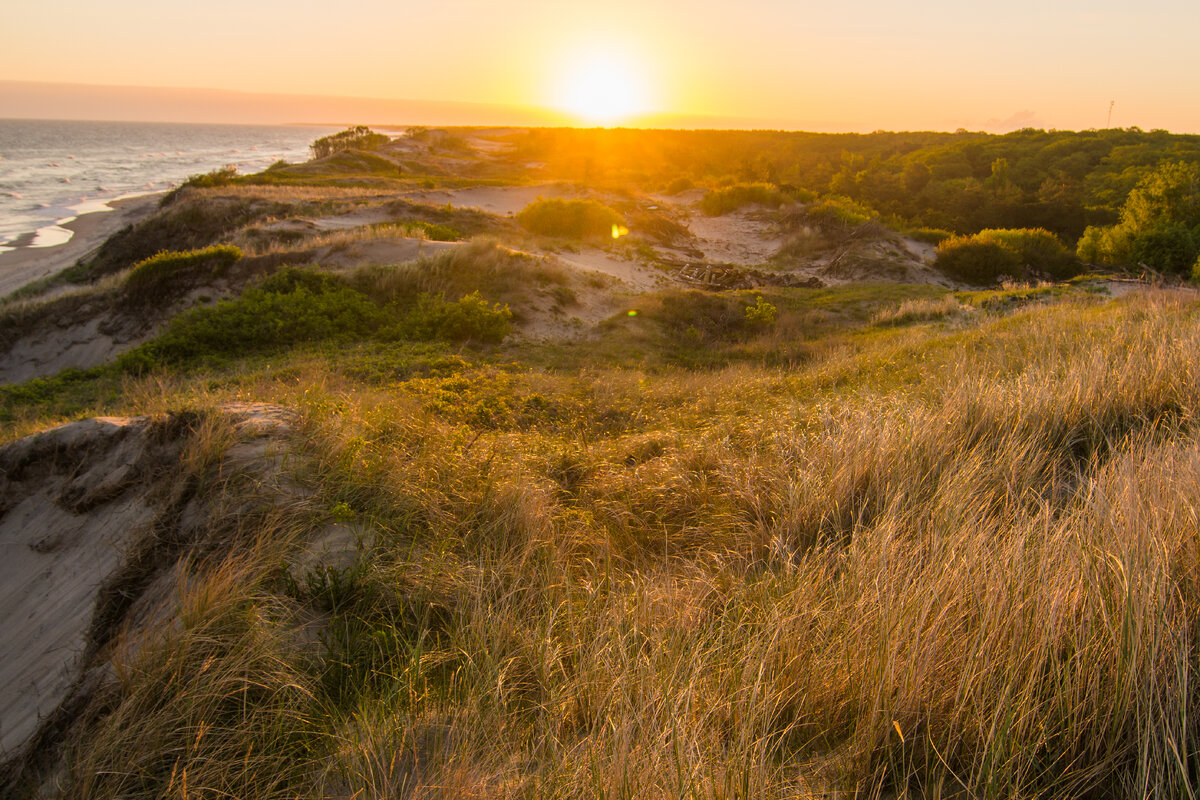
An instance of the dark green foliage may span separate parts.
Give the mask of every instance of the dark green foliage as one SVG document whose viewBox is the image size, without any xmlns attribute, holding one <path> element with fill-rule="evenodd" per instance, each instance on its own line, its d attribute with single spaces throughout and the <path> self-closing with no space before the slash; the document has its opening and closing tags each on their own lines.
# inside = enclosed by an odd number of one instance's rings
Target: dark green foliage
<svg viewBox="0 0 1200 800">
<path fill-rule="evenodd" d="M 540 198 L 527 206 L 517 215 L 518 222 L 529 231 L 543 235 L 577 239 L 610 237 L 614 225 L 624 225 L 621 215 L 611 208 L 596 201 L 577 199 Z"/>
<path fill-rule="evenodd" d="M 1184 275 L 1188 274 L 1200 251 L 1192 230 L 1182 225 L 1165 225 L 1134 235 L 1130 242 L 1130 256 L 1134 263 L 1147 266 L 1160 272 Z"/>
<path fill-rule="evenodd" d="M 209 188 L 225 186 L 235 182 L 238 176 L 236 166 L 229 165 L 225 167 L 216 169 L 204 174 L 193 175 L 184 182 L 183 186 L 198 188 Z"/>
<path fill-rule="evenodd" d="M 1121 211 L 1121 225 L 1133 231 L 1143 231 L 1163 225 L 1182 225 L 1190 228 L 1200 224 L 1200 162 L 1167 161 L 1162 163 L 1142 180 L 1129 195 Z"/>
<path fill-rule="evenodd" d="M 937 245 L 954 235 L 950 232 L 942 229 L 922 228 L 919 228 L 907 231 L 907 235 L 911 238 L 917 241 L 929 244 Z"/>
<path fill-rule="evenodd" d="M 225 274 L 232 265 L 242 258 L 241 249 L 231 245 L 214 245 L 203 249 L 182 252 L 163 251 L 136 264 L 126 278 L 121 290 L 123 301 L 127 304 L 140 304 L 150 302 L 167 302 L 178 298 L 200 283 Z"/>
<path fill-rule="evenodd" d="M 833 195 L 824 197 L 805 206 L 802 213 L 809 221 L 825 230 L 850 230 L 870 222 L 878 216 L 874 210 L 846 197 Z"/>
<path fill-rule="evenodd" d="M 1200 253 L 1200 213 L 1200 163 L 1169 161 L 1160 164 L 1131 191 L 1121 211 L 1120 222 L 1112 227 L 1088 227 L 1080 239 L 1077 249 L 1080 257 L 1095 262 L 1129 266 L 1141 264 L 1162 272 L 1187 275 L 1193 262 Z"/>
<path fill-rule="evenodd" d="M 336 275 L 287 267 L 270 276 L 235 299 L 192 310 L 174 319 L 160 336 L 120 357 L 120 369 L 136 371 L 160 365 L 189 363 L 212 358 L 228 358 L 313 342 L 347 343 L 372 338 L 388 341 L 403 339 L 498 343 L 510 332 L 512 315 L 507 307 L 489 304 L 476 292 L 451 302 L 431 294 L 370 294 Z"/>
<path fill-rule="evenodd" d="M 990 229 L 968 236 L 953 237 L 938 244 L 937 266 L 947 274 L 975 284 L 994 283 L 1001 275 L 1025 280 L 1045 277 L 1064 280 L 1078 274 L 1081 266 L 1076 256 L 1068 251 L 1054 235 L 1043 229 Z"/>
<path fill-rule="evenodd" d="M 710 191 L 700 200 L 700 209 L 709 216 L 723 215 L 750 205 L 759 205 L 776 208 L 785 203 L 788 199 L 775 185 L 767 183 L 740 183 L 724 188 Z"/>
<path fill-rule="evenodd" d="M 330 275 L 286 268 L 236 299 L 219 303 L 215 306 L 194 309 L 174 319 L 165 332 L 155 339 L 123 355 L 118 363 L 127 370 L 162 364 L 183 363 L 214 356 L 237 356 L 305 342 L 365 338 L 384 321 L 384 311 L 364 295 L 351 289 Z"/>
<path fill-rule="evenodd" d="M 296 209 L 285 204 L 252 198 L 230 197 L 216 197 L 202 193 L 189 191 L 179 195 L 177 199 L 146 220 L 125 228 L 107 239 L 92 259 L 69 275 L 70 281 L 83 282 L 121 271 L 162 251 L 184 251 L 206 248 L 247 224 L 272 216 L 283 216 Z"/>
<path fill-rule="evenodd" d="M 983 241 L 968 237 L 955 237 L 939 245 L 936 266 L 946 274 L 972 284 L 985 285 L 994 283 L 1002 276 L 1014 277 L 1020 271 L 1020 262 L 1016 254 L 993 241 Z"/>
<path fill-rule="evenodd" d="M 511 330 L 512 313 L 507 307 L 489 303 L 476 291 L 455 302 L 449 302 L 437 296 L 426 294 L 420 295 L 415 306 L 402 321 L 381 331 L 380 338 L 405 338 L 421 340 L 474 341 L 489 343 L 500 343 Z"/>
<path fill-rule="evenodd" d="M 663 292 L 654 306 L 646 309 L 645 316 L 656 325 L 662 337 L 667 360 L 682 366 L 703 368 L 717 366 L 729 360 L 731 345 L 747 341 L 775 326 L 778 313 L 777 307 L 758 294 L 752 296 L 735 293 L 717 293 L 690 290 Z"/>
<path fill-rule="evenodd" d="M 314 158 L 323 158 L 339 151 L 350 149 L 367 150 L 376 149 L 390 140 L 386 135 L 375 133 L 368 126 L 358 125 L 338 133 L 319 138 L 309 145 Z"/>
</svg>

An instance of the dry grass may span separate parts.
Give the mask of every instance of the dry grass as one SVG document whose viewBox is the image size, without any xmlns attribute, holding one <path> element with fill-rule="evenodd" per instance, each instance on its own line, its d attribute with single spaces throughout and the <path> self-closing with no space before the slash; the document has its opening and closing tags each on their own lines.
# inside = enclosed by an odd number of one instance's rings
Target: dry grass
<svg viewBox="0 0 1200 800">
<path fill-rule="evenodd" d="M 593 369 L 580 375 L 493 368 L 413 377 L 391 385 L 356 383 L 313 356 L 218 389 L 207 383 L 205 403 L 235 395 L 280 401 L 302 412 L 308 440 L 301 479 L 314 517 L 258 517 L 252 566 L 225 565 L 199 575 L 182 599 L 181 625 L 122 669 L 121 700 L 93 733 L 106 755 L 81 755 L 73 769 L 79 796 L 574 797 L 1188 797 L 1197 773 L 1197 603 L 1200 599 L 1200 438 L 1200 318 L 1193 294 L 1160 290 L 1106 304 L 1067 301 L 974 320 L 975 331 L 893 331 L 921 371 L 920 380 L 891 389 L 844 383 L 869 371 L 879 352 L 846 350 L 801 371 L 738 366 L 714 374 Z M 319 531 L 332 513 L 364 534 L 355 565 L 280 588 L 268 568 L 304 530 Z M 129 401 L 152 408 L 197 399 L 196 382 L 169 378 L 128 387 Z M 324 626 L 319 640 L 304 634 L 303 618 Z M 508 415 L 478 415 L 507 403 Z"/>
</svg>

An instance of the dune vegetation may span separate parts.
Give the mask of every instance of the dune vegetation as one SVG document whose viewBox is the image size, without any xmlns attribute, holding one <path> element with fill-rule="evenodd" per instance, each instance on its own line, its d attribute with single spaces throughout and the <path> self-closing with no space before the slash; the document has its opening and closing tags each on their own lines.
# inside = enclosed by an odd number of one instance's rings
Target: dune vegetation
<svg viewBox="0 0 1200 800">
<path fill-rule="evenodd" d="M 852 194 L 732 184 L 651 197 L 585 184 L 573 206 L 522 183 L 493 193 L 498 166 L 473 152 L 471 130 L 452 148 L 426 130 L 371 151 L 379 158 L 483 175 L 470 212 L 448 206 L 461 196 L 412 185 L 408 199 L 317 181 L 288 208 L 280 187 L 247 184 L 188 189 L 139 230 L 125 231 L 84 273 L 109 276 L 87 301 L 119 321 L 129 298 L 158 296 L 165 281 L 211 267 L 225 294 L 194 302 L 104 363 L 0 385 L 0 444 L 84 415 L 140 415 L 184 421 L 179 459 L 163 473 L 164 497 L 185 484 L 208 515 L 154 567 L 167 589 L 156 613 L 111 614 L 92 664 L 109 676 L 4 776 L 16 797 L 1076 798 L 1191 797 L 1200 773 L 1200 295 L 1186 283 L 1137 282 L 1080 262 L 1062 233 L 1027 225 L 944 232 L 939 249 L 903 232 L 943 218 L 889 219 Z M 806 259 L 823 271 L 787 273 L 784 262 L 674 267 L 708 245 L 688 226 L 737 224 Z M 294 412 L 294 432 L 263 458 L 272 476 L 248 478 L 229 465 L 245 455 L 222 408 L 252 401 Z M 203 202 L 237 227 L 148 255 L 184 205 Z M 70 295 L 0 308 L 0 329 L 9 337 L 62 314 Z M 552 170 L 571 132 L 497 133 L 523 159 L 536 144 Z M 485 224 L 491 237 L 434 243 L 405 221 Z M 996 141 L 928 134 L 943 148 L 977 143 L 986 156 Z M 276 239 L 260 252 L 236 250 L 253 229 Z M 718 268 L 754 285 L 714 287 Z M 837 278 L 853 259 L 873 280 Z M 723 253 L 758 252 L 732 237 Z M 909 278 L 889 279 L 904 252 Z M 628 224 L 629 237 L 605 237 L 613 224 Z M 658 284 L 635 282 L 654 265 Z"/>
</svg>

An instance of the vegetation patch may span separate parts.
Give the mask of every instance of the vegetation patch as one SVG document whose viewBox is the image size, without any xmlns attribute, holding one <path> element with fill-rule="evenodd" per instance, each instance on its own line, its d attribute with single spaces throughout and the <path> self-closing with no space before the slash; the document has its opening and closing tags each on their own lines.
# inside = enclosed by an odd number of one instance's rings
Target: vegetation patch
<svg viewBox="0 0 1200 800">
<path fill-rule="evenodd" d="M 132 226 L 128 226 L 107 239 L 93 258 L 67 273 L 72 282 L 86 282 L 121 271 L 164 251 L 181 252 L 205 248 L 223 239 L 246 225 L 275 216 L 286 216 L 297 211 L 294 205 L 268 199 L 239 196 L 221 196 L 205 191 L 188 190 L 167 204 L 156 214 Z"/>
<path fill-rule="evenodd" d="M 322 159 L 339 152 L 352 149 L 365 151 L 377 149 L 389 141 L 389 137 L 375 132 L 366 126 L 359 125 L 340 132 L 316 139 L 309 147 L 315 159 Z"/>
<path fill-rule="evenodd" d="M 957 236 L 944 240 L 938 245 L 936 266 L 948 275 L 970 283 L 981 285 L 994 283 L 1004 277 L 1020 280 L 1036 279 L 1040 277 L 1064 280 L 1079 274 L 1082 266 L 1077 257 L 1065 248 L 1054 235 L 1043 229 L 1017 229 L 1013 230 L 985 230 L 969 236 Z"/>
<path fill-rule="evenodd" d="M 517 216 L 518 223 L 535 234 L 580 240 L 611 237 L 614 227 L 624 225 L 625 221 L 620 214 L 613 209 L 595 200 L 577 199 L 541 198 L 529 204 Z"/>
<path fill-rule="evenodd" d="M 728 187 L 711 190 L 704 195 L 700 202 L 701 211 L 710 216 L 724 215 L 751 205 L 758 205 L 771 208 L 777 208 L 790 200 L 776 185 L 765 183 L 739 183 Z"/>
<path fill-rule="evenodd" d="M 1077 250 L 1079 257 L 1088 262 L 1126 266 L 1143 265 L 1159 272 L 1190 277 L 1193 265 L 1200 256 L 1200 162 L 1163 161 L 1130 192 L 1120 212 L 1120 221 L 1114 227 L 1091 226 L 1086 229 L 1079 241 Z"/>
<path fill-rule="evenodd" d="M 242 251 L 233 245 L 214 245 L 203 249 L 180 252 L 164 251 L 137 263 L 126 276 L 121 288 L 122 299 L 126 305 L 139 305 L 147 303 L 171 302 L 201 283 L 224 276 L 231 266 L 242 258 Z"/>
</svg>

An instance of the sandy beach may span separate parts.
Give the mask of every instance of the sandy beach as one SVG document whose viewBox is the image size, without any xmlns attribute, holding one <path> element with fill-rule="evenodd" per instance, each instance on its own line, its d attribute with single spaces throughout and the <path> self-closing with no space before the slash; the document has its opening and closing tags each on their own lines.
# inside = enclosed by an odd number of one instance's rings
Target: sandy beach
<svg viewBox="0 0 1200 800">
<path fill-rule="evenodd" d="M 152 212 L 162 196 L 162 192 L 112 201 L 109 205 L 112 210 L 98 211 L 81 215 L 61 226 L 74 232 L 72 238 L 64 244 L 47 247 L 18 246 L 13 250 L 0 253 L 0 299 L 29 283 L 56 273 L 73 265 L 76 261 L 89 255 L 111 235 L 125 226 L 144 218 Z"/>
</svg>

